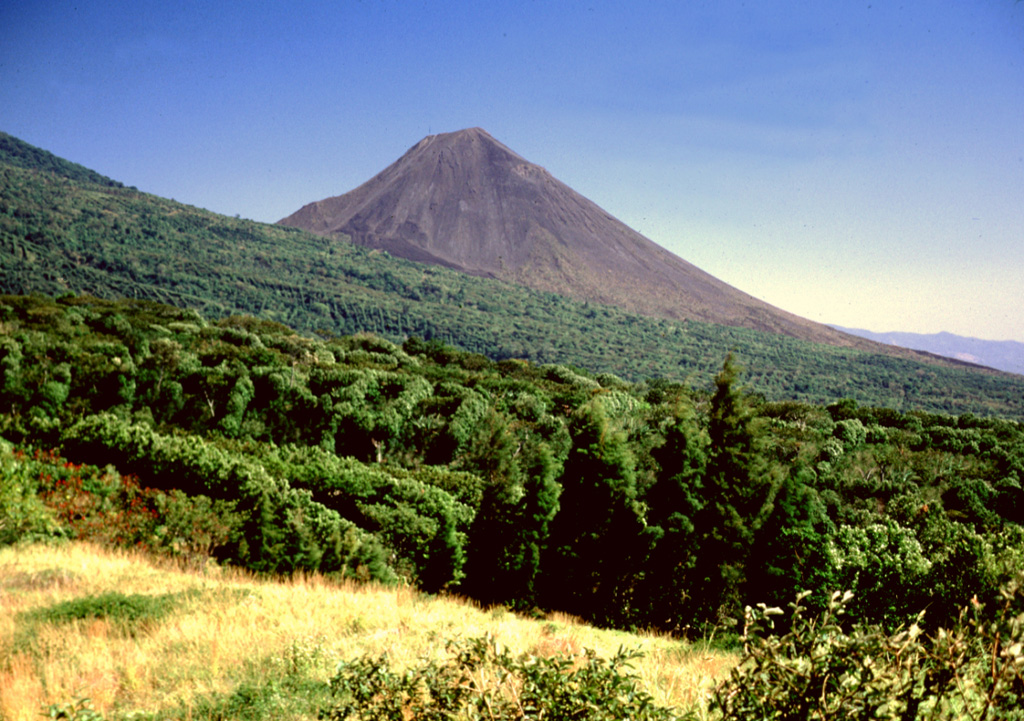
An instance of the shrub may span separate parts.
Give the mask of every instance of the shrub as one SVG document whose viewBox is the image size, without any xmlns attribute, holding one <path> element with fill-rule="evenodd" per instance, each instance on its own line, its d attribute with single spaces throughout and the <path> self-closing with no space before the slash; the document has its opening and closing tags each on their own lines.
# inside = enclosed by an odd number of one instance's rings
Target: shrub
<svg viewBox="0 0 1024 721">
<path fill-rule="evenodd" d="M 52 452 L 36 451 L 31 458 L 23 452 L 17 452 L 9 458 L 0 457 L 0 544 L 4 539 L 4 501 L 18 486 L 5 480 L 7 467 L 20 468 L 21 487 L 34 489 L 37 494 L 24 498 L 18 508 L 23 516 L 38 505 L 36 535 L 43 529 L 38 524 L 46 520 L 52 533 L 59 527 L 64 535 L 103 544 L 171 555 L 195 565 L 201 565 L 225 545 L 242 523 L 233 501 L 213 500 L 204 496 L 189 496 L 177 490 L 166 493 L 141 486 L 137 477 L 129 475 L 123 476 L 110 468 L 104 469 L 71 463 Z"/>
<path fill-rule="evenodd" d="M 108 413 L 85 417 L 64 434 L 66 452 L 80 458 L 115 463 L 119 468 L 140 472 L 161 491 L 179 490 L 190 496 L 204 496 L 223 503 L 213 508 L 233 518 L 231 504 L 244 523 L 232 526 L 232 540 L 218 551 L 217 559 L 238 564 L 259 572 L 290 573 L 299 570 L 319 570 L 326 573 L 340 572 L 353 577 L 390 581 L 396 577 L 386 561 L 385 551 L 375 537 L 342 518 L 337 512 L 312 499 L 309 490 L 292 488 L 286 479 L 271 474 L 256 457 L 221 448 L 196 435 L 179 436 L 159 433 L 145 425 L 129 423 Z"/>
<path fill-rule="evenodd" d="M 56 524 L 50 512 L 44 505 L 37 495 L 39 483 L 34 464 L 24 457 L 18 457 L 11 446 L 0 438 L 0 546 L 53 535 L 56 530 Z"/>
<path fill-rule="evenodd" d="M 530 655 L 514 656 L 488 636 L 462 643 L 448 642 L 449 659 L 440 664 L 430 659 L 403 673 L 392 671 L 387 655 L 368 656 L 340 665 L 330 684 L 335 703 L 320 712 L 320 718 L 330 721 L 377 721 L 415 718 L 422 721 L 441 721 L 455 718 L 503 720 L 534 718 L 608 720 L 666 721 L 679 718 L 674 710 L 655 705 L 652 697 L 639 687 L 636 677 L 625 671 L 640 652 L 621 650 L 609 661 L 588 650 L 576 655 L 545 658 Z"/>
<path fill-rule="evenodd" d="M 826 551 L 830 573 L 834 581 L 831 587 L 853 589 L 855 596 L 846 611 L 857 620 L 888 624 L 892 626 L 911 621 L 927 596 L 926 586 L 932 564 L 912 530 L 902 526 L 892 519 L 886 519 L 863 527 L 843 525 L 827 542 Z"/>
<path fill-rule="evenodd" d="M 711 705 L 725 721 L 762 721 L 774 719 L 827 721 L 854 718 L 889 719 L 1024 719 L 1024 614 L 1019 613 L 1022 600 L 1015 585 L 1003 591 L 1003 606 L 995 613 L 983 614 L 981 603 L 964 610 L 954 627 L 926 636 L 917 623 L 889 634 L 878 626 L 856 625 L 847 630 L 841 620 L 853 594 L 834 594 L 827 608 L 818 616 L 806 617 L 801 595 L 793 606 L 791 630 L 782 636 L 771 634 L 773 615 L 783 614 L 781 609 L 747 608 L 743 657 L 728 679 L 716 689 Z"/>
</svg>

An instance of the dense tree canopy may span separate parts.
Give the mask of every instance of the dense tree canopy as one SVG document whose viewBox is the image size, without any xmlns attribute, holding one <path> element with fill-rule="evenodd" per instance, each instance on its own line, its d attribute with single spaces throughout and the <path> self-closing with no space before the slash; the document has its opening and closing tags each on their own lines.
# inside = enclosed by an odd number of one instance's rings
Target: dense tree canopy
<svg viewBox="0 0 1024 721">
<path fill-rule="evenodd" d="M 90 534 L 188 553 L 209 552 L 224 561 L 275 574 L 306 570 L 388 581 L 404 579 L 429 591 L 456 590 L 490 603 L 564 610 L 601 624 L 693 632 L 740 617 L 744 606 L 761 601 L 782 606 L 804 589 L 811 608 L 823 608 L 835 589 L 856 593 L 847 610 L 859 618 L 895 627 L 926 606 L 928 623 L 942 623 L 973 599 L 992 600 L 1003 582 L 1024 569 L 1024 531 L 1021 526 L 1024 429 L 1015 420 L 896 411 L 843 399 L 827 406 L 767 401 L 746 389 L 740 358 L 726 357 L 713 386 L 704 389 L 657 381 L 631 384 L 611 374 L 517 360 L 494 361 L 432 341 L 411 339 L 402 346 L 369 334 L 327 339 L 306 338 L 277 323 L 238 315 L 216 320 L 153 302 L 7 296 L 0 299 L 0 435 L 15 445 L 1 446 L 0 541 L 49 534 Z M 110 511 L 129 501 L 149 515 Z M 179 535 L 186 522 L 203 533 Z"/>
</svg>

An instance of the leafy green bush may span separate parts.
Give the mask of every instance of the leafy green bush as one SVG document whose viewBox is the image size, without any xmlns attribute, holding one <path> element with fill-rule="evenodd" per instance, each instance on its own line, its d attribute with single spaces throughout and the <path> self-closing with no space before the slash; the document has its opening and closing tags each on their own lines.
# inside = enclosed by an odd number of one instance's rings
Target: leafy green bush
<svg viewBox="0 0 1024 721">
<path fill-rule="evenodd" d="M 853 594 L 835 594 L 822 614 L 808 618 L 801 603 L 803 594 L 794 603 L 789 633 L 774 636 L 772 617 L 784 613 L 779 608 L 747 608 L 743 657 L 725 682 L 716 689 L 711 706 L 726 721 L 752 721 L 813 719 L 823 721 L 855 718 L 872 719 L 984 719 L 990 721 L 1024 718 L 1024 615 L 1017 585 L 1004 589 L 1002 609 L 985 614 L 979 603 L 964 611 L 954 626 L 926 636 L 917 622 L 892 634 L 877 626 L 855 624 L 848 629 L 842 619 Z"/>
<path fill-rule="evenodd" d="M 66 452 L 86 460 L 113 462 L 120 468 L 142 471 L 156 487 L 236 503 L 235 511 L 247 520 L 234 532 L 232 541 L 221 548 L 219 558 L 261 572 L 288 573 L 298 570 L 319 570 L 326 573 L 340 572 L 351 577 L 391 581 L 395 575 L 386 562 L 385 551 L 376 538 L 312 498 L 309 490 L 292 488 L 287 481 L 268 472 L 256 457 L 223 449 L 195 435 L 175 436 L 155 432 L 147 425 L 129 423 L 111 414 L 88 416 L 68 429 L 64 436 Z"/>
<path fill-rule="evenodd" d="M 52 535 L 56 530 L 56 523 L 48 510 L 37 495 L 39 485 L 38 477 L 30 460 L 19 456 L 9 444 L 0 439 L 0 546 L 15 543 L 19 541 Z"/>
<path fill-rule="evenodd" d="M 438 721 L 456 718 L 501 720 L 540 718 L 563 719 L 662 721 L 681 718 L 673 709 L 657 706 L 650 695 L 638 686 L 637 678 L 625 670 L 639 653 L 621 649 L 611 660 L 602 659 L 589 650 L 574 656 L 539 657 L 530 655 L 514 656 L 490 637 L 480 637 L 462 643 L 450 642 L 445 646 L 451 657 L 440 664 L 430 659 L 403 673 L 392 670 L 387 655 L 367 656 L 340 665 L 330 684 L 335 701 L 318 716 L 329 721 L 398 721 L 410 718 L 426 721 Z"/>
<path fill-rule="evenodd" d="M 827 544 L 827 553 L 831 567 L 832 587 L 851 589 L 855 595 L 847 611 L 859 620 L 884 624 L 893 627 L 913 618 L 926 595 L 925 585 L 929 578 L 931 562 L 924 554 L 921 544 L 912 530 L 903 527 L 891 518 L 863 527 L 841 526 Z"/>
<path fill-rule="evenodd" d="M 201 565 L 229 540 L 233 532 L 240 524 L 240 518 L 234 511 L 235 503 L 226 501 L 214 501 L 204 496 L 188 496 L 177 489 L 168 494 L 159 494 L 155 500 L 158 517 L 161 522 L 157 528 L 158 550 L 179 558 L 192 565 Z"/>
</svg>

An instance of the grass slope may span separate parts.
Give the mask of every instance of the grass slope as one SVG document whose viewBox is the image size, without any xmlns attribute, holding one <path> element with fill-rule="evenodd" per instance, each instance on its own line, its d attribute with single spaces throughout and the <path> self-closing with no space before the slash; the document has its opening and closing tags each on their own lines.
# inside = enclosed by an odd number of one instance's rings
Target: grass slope
<svg viewBox="0 0 1024 721">
<path fill-rule="evenodd" d="M 863 404 L 958 414 L 967 412 L 1024 419 L 1024 378 L 940 360 L 923 364 L 921 354 L 892 348 L 893 356 L 807 343 L 783 336 L 706 323 L 675 321 L 632 315 L 612 306 L 600 306 L 391 257 L 384 253 L 290 229 L 222 216 L 137 191 L 73 179 L 74 174 L 32 157 L 20 165 L 0 161 L 0 293 L 57 295 L 68 292 L 154 300 L 196 310 L 211 318 L 240 312 L 285 323 L 301 331 L 343 335 L 366 330 L 396 341 L 411 335 L 440 340 L 495 359 L 524 358 L 539 363 L 566 364 L 637 380 L 656 376 L 707 387 L 727 354 L 733 350 L 747 369 L 752 388 L 773 400 L 793 399 L 822 405 L 847 396 Z"/>
<path fill-rule="evenodd" d="M 707 695 L 715 681 L 724 678 L 736 660 L 733 655 L 701 649 L 662 637 L 593 629 L 563 617 L 527 621 L 501 609 L 483 610 L 458 599 L 425 597 L 408 588 L 328 584 L 317 576 L 270 582 L 211 566 L 199 571 L 160 566 L 145 557 L 80 545 L 3 547 L 0 552 L 0 715 L 6 721 L 28 721 L 51 709 L 88 697 L 93 708 L 109 719 L 315 718 L 319 707 L 329 701 L 328 681 L 338 661 L 387 653 L 394 668 L 410 665 L 425 657 L 440 657 L 446 639 L 467 639 L 489 634 L 515 652 L 543 656 L 578 653 L 586 647 L 606 658 L 622 646 L 641 649 L 645 655 L 633 668 L 657 703 L 705 713 Z"/>
</svg>

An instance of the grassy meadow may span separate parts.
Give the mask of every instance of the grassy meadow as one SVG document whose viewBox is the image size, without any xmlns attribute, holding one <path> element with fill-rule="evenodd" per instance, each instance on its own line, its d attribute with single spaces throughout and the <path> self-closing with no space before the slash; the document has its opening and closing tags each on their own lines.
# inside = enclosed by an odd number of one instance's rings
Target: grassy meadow
<svg viewBox="0 0 1024 721">
<path fill-rule="evenodd" d="M 330 699 L 329 681 L 339 661 L 387 653 L 393 668 L 403 668 L 427 657 L 441 658 L 447 639 L 470 639 L 489 634 L 513 652 L 546 657 L 592 649 L 601 657 L 612 657 L 620 647 L 641 649 L 644 654 L 632 668 L 657 703 L 706 716 L 706 699 L 715 682 L 725 677 L 737 658 L 726 653 L 691 646 L 667 637 L 596 629 L 559 615 L 543 619 L 524 619 L 499 608 L 486 610 L 457 598 L 428 597 L 408 587 L 339 584 L 315 575 L 271 581 L 210 565 L 203 569 L 177 568 L 139 555 L 77 543 L 0 548 L 0 719 L 20 721 L 41 717 L 90 718 L 89 708 L 109 719 L 260 719 L 314 718 Z"/>
</svg>

